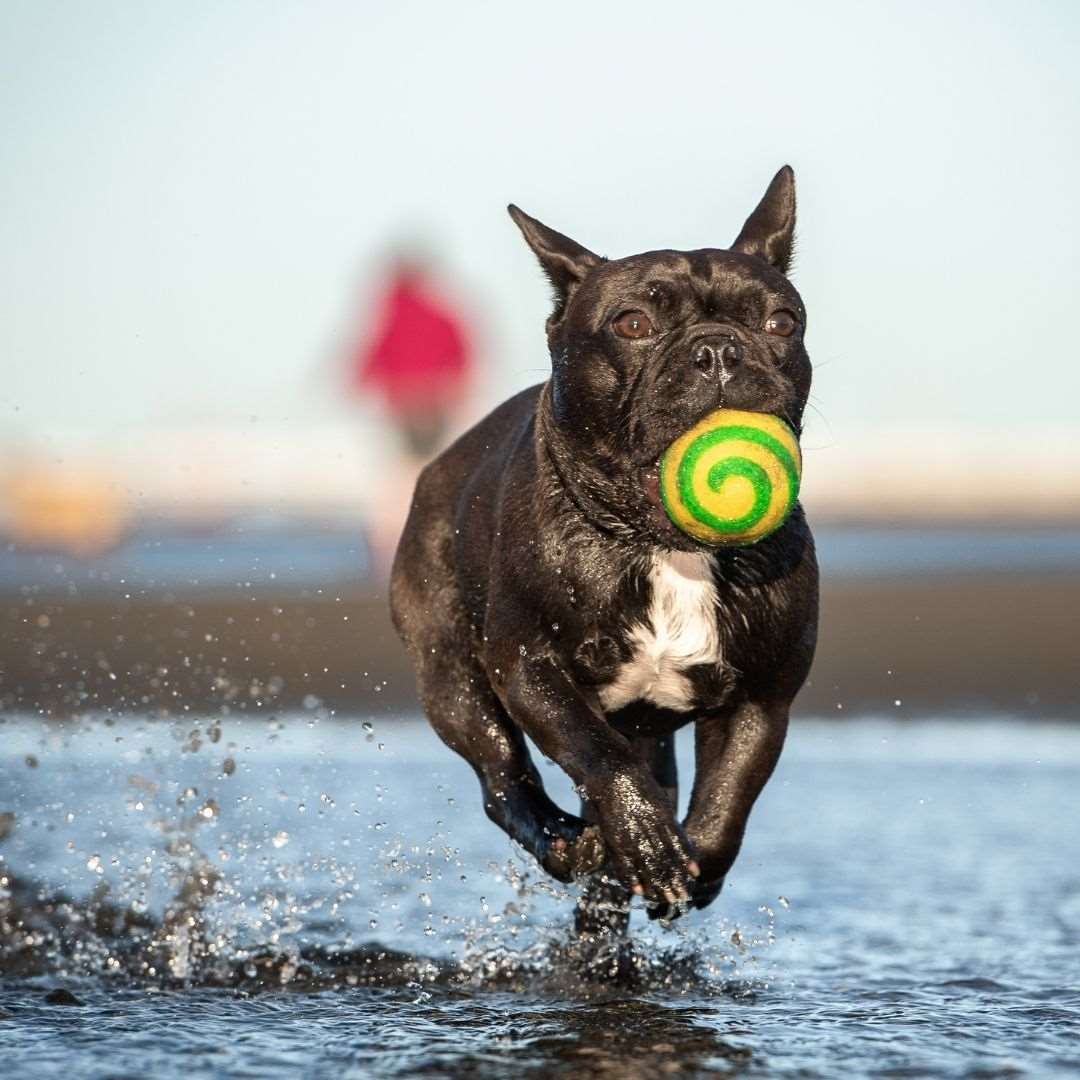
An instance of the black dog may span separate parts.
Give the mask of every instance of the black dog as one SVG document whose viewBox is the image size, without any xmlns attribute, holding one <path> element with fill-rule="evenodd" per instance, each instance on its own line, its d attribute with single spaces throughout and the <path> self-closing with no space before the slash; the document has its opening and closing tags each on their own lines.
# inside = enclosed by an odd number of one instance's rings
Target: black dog
<svg viewBox="0 0 1080 1080">
<path fill-rule="evenodd" d="M 776 764 L 785 737 L 790 703 L 807 675 L 816 642 L 817 570 L 811 535 L 799 505 L 779 530 L 751 547 L 711 549 L 673 528 L 658 497 L 658 458 L 671 441 L 719 406 L 776 414 L 798 433 L 811 381 L 802 299 L 787 278 L 795 220 L 794 174 L 786 166 L 777 175 L 729 250 L 657 251 L 608 262 L 513 207 L 508 209 L 555 288 L 555 305 L 546 327 L 553 367 L 551 379 L 506 401 L 423 471 L 397 554 L 390 589 L 395 625 L 412 654 L 425 710 L 442 739 L 474 766 L 488 815 L 560 881 L 592 874 L 587 903 L 578 912 L 579 929 L 624 928 L 630 891 L 645 896 L 651 915 L 668 918 L 714 900 L 739 849 L 750 809 Z M 525 735 L 570 775 L 582 797 L 581 817 L 564 812 L 549 799 L 529 754 Z M 695 723 L 696 772 L 687 819 L 677 822 L 674 731 Z"/>
</svg>

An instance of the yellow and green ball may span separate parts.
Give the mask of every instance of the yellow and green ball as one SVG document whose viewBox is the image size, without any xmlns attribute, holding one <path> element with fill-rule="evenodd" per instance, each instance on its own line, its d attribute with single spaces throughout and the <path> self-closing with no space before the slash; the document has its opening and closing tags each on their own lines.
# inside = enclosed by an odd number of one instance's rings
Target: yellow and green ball
<svg viewBox="0 0 1080 1080">
<path fill-rule="evenodd" d="M 660 495 L 669 518 L 683 532 L 710 545 L 749 545 L 767 536 L 781 526 L 797 500 L 801 474 L 801 452 L 793 430 L 775 415 L 720 408 L 708 415 L 672 443 L 660 460 Z"/>
</svg>

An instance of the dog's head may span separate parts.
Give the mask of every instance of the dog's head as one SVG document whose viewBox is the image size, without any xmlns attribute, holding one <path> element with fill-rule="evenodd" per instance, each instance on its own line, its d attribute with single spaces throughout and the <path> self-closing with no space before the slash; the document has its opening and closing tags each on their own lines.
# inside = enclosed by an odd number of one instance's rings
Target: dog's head
<svg viewBox="0 0 1080 1080">
<path fill-rule="evenodd" d="M 615 520 L 623 533 L 638 534 L 671 547 L 698 548 L 697 542 L 677 532 L 664 515 L 657 490 L 657 462 L 665 447 L 704 416 L 720 406 L 776 414 L 799 432 L 811 380 L 811 366 L 804 344 L 805 310 L 798 292 L 786 276 L 791 260 L 795 221 L 794 175 L 788 166 L 779 171 L 729 250 L 655 251 L 615 260 L 604 259 L 511 206 L 510 212 L 554 287 L 556 304 L 546 326 L 553 366 L 548 417 L 564 450 L 563 473 L 567 483 L 588 489 L 588 503 L 600 505 L 608 523 Z"/>
</svg>

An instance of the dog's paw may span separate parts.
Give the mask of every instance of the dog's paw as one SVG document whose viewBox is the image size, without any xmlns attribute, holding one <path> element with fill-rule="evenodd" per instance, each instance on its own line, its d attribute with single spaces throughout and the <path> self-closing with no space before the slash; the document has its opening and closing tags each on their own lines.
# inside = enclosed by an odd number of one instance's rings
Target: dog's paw
<svg viewBox="0 0 1080 1080">
<path fill-rule="evenodd" d="M 600 816 L 613 868 L 627 889 L 646 900 L 647 904 L 672 906 L 689 904 L 695 882 L 700 873 L 689 843 L 664 802 L 637 799 L 610 802 Z"/>
<path fill-rule="evenodd" d="M 703 909 L 709 906 L 718 896 L 723 888 L 724 878 L 707 882 L 697 882 L 691 900 L 691 906 L 697 909 Z"/>
<path fill-rule="evenodd" d="M 599 829 L 595 826 L 590 825 L 585 827 L 573 838 L 558 836 L 551 839 L 541 863 L 547 872 L 562 882 L 568 882 L 599 870 L 606 860 L 607 854 Z"/>
</svg>

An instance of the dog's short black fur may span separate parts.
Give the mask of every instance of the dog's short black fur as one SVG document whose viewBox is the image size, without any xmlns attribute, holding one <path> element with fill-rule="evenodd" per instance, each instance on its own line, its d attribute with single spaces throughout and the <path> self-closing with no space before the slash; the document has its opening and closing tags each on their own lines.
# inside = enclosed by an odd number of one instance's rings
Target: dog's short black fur
<svg viewBox="0 0 1080 1080">
<path fill-rule="evenodd" d="M 750 809 L 773 769 L 785 738 L 790 703 L 808 674 L 817 635 L 817 570 L 811 533 L 798 505 L 778 532 L 750 547 L 710 549 L 676 530 L 662 511 L 656 465 L 665 447 L 708 412 L 726 406 L 777 414 L 799 432 L 811 380 L 802 300 L 787 277 L 795 222 L 794 177 L 786 166 L 777 175 L 729 250 L 656 251 L 608 262 L 511 206 L 510 212 L 555 288 L 555 305 L 546 327 L 553 367 L 551 379 L 506 401 L 426 468 L 420 478 L 393 569 L 391 596 L 394 621 L 415 662 L 424 709 L 440 736 L 476 769 L 487 814 L 561 880 L 587 876 L 608 915 L 583 905 L 578 927 L 624 926 L 629 889 L 644 896 L 653 916 L 670 917 L 714 899 L 738 851 Z M 570 775 L 582 797 L 581 817 L 565 812 L 549 799 L 530 756 L 525 735 Z M 686 821 L 676 820 L 673 734 L 691 721 L 695 725 L 696 773 Z"/>
</svg>

